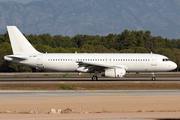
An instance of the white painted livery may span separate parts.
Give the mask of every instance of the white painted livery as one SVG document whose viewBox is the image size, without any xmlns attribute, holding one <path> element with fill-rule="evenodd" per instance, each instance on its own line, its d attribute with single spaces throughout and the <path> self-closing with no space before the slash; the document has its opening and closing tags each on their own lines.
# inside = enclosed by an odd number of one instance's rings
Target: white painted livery
<svg viewBox="0 0 180 120">
<path fill-rule="evenodd" d="M 97 74 L 101 74 L 106 77 L 124 77 L 127 71 L 128 72 L 155 72 L 170 71 L 176 69 L 177 67 L 176 63 L 175 63 L 171 61 L 167 57 L 162 55 L 149 53 L 150 54 L 134 53 L 75 53 L 41 53 L 36 50 L 23 35 L 17 28 L 16 26 L 7 26 L 8 32 L 10 39 L 13 52 L 13 55 L 8 55 L 4 56 L 5 60 L 25 65 L 37 68 L 59 71 L 68 72 L 82 72 L 95 73 L 91 80 L 97 80 Z M 155 80 L 155 77 L 153 75 L 152 80 Z"/>
</svg>

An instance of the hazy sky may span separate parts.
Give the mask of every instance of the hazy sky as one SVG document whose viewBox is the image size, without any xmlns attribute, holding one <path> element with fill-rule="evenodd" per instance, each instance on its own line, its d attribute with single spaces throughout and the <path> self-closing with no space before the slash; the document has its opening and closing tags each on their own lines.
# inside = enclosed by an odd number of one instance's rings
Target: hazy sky
<svg viewBox="0 0 180 120">
<path fill-rule="evenodd" d="M 0 0 L 0 2 L 3 2 L 12 1 L 21 3 L 26 4 L 32 1 L 41 1 L 39 0 Z"/>
</svg>

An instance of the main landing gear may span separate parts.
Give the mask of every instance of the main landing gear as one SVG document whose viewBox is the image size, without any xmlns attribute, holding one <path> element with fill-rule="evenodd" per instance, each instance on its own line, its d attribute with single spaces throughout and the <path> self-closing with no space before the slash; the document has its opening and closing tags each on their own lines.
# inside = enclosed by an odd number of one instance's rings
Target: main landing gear
<svg viewBox="0 0 180 120">
<path fill-rule="evenodd" d="M 151 80 L 153 81 L 157 80 L 156 79 L 154 75 L 154 72 L 152 72 L 152 76 Z"/>
<path fill-rule="evenodd" d="M 92 78 L 93 82 L 94 81 L 98 80 L 97 74 L 101 73 L 97 70 L 96 71 L 95 69 L 94 74 Z"/>
<path fill-rule="evenodd" d="M 97 76 L 93 76 L 92 79 L 94 81 L 98 80 L 98 77 Z"/>
</svg>

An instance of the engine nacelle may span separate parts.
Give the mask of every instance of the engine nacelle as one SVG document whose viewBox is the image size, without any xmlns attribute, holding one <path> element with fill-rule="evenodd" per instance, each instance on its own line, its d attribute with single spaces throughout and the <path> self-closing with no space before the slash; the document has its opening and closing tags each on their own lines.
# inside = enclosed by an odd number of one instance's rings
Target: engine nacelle
<svg viewBox="0 0 180 120">
<path fill-rule="evenodd" d="M 126 72 L 126 70 L 122 68 L 107 68 L 109 69 L 105 69 L 105 77 L 113 77 L 114 78 L 121 77 L 125 76 Z"/>
</svg>

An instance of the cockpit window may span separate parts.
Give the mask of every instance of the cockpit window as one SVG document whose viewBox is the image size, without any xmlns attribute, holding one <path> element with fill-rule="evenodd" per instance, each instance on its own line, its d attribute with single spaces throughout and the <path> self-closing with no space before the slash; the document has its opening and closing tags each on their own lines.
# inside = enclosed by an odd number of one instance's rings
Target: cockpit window
<svg viewBox="0 0 180 120">
<path fill-rule="evenodd" d="M 163 61 L 170 61 L 170 59 L 166 58 L 164 58 Z"/>
</svg>

